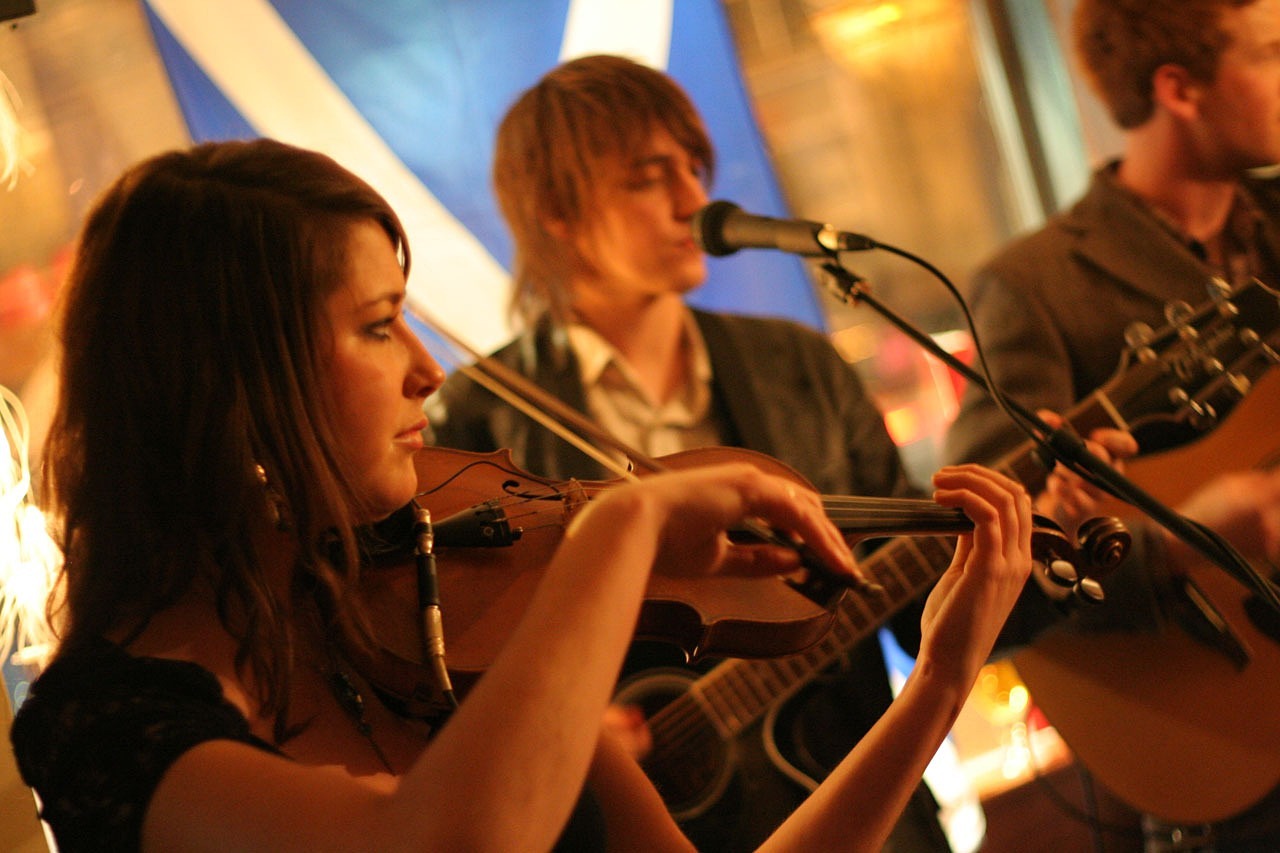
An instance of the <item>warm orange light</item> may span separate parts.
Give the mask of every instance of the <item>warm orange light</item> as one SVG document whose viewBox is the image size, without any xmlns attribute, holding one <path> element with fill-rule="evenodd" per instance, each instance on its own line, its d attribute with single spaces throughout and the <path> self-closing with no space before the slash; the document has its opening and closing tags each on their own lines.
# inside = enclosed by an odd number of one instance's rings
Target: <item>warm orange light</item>
<svg viewBox="0 0 1280 853">
<path fill-rule="evenodd" d="M 903 446 L 913 443 L 923 437 L 924 430 L 916 406 L 910 405 L 896 408 L 885 412 L 884 419 L 886 426 L 891 438 L 896 445 Z"/>
<path fill-rule="evenodd" d="M 17 109 L 20 102 L 15 89 L 4 74 L 0 72 L 0 187 L 11 188 L 16 180 L 21 159 L 19 154 L 20 130 L 16 116 Z"/>
<path fill-rule="evenodd" d="M 865 40 L 887 25 L 900 21 L 903 17 L 903 11 L 897 3 L 883 3 L 867 8 L 847 8 L 835 10 L 816 16 L 815 24 L 823 35 L 839 43 L 855 43 Z"/>
</svg>

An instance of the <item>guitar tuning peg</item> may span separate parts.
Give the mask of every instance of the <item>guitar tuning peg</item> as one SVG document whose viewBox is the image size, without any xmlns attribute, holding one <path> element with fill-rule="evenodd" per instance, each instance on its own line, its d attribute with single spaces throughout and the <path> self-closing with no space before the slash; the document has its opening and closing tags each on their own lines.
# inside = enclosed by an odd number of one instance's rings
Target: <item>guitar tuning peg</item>
<svg viewBox="0 0 1280 853">
<path fill-rule="evenodd" d="M 1169 303 L 1165 306 L 1164 313 L 1167 323 L 1172 326 L 1184 326 L 1194 315 L 1194 310 L 1186 301 L 1176 300 Z"/>
<path fill-rule="evenodd" d="M 1218 422 L 1218 414 L 1213 405 L 1206 402 L 1194 401 L 1189 406 L 1190 414 L 1189 421 L 1192 427 L 1198 431 L 1206 431 Z"/>
<path fill-rule="evenodd" d="M 1102 602 L 1105 598 L 1105 594 L 1101 585 L 1095 579 L 1086 577 L 1073 587 L 1073 591 L 1076 597 L 1085 604 L 1097 604 Z"/>
<path fill-rule="evenodd" d="M 1213 276 L 1210 280 L 1206 287 L 1208 296 L 1215 302 L 1222 302 L 1228 299 L 1232 292 L 1232 287 L 1222 276 Z"/>
<path fill-rule="evenodd" d="M 1151 344 L 1155 337 L 1155 332 L 1151 326 L 1140 321 L 1135 321 L 1126 327 L 1124 333 L 1125 346 L 1132 352 L 1134 357 L 1141 363 L 1148 363 L 1155 360 L 1158 356 Z"/>
<path fill-rule="evenodd" d="M 1145 347 L 1154 339 L 1154 331 L 1150 325 L 1140 321 L 1135 321 L 1127 326 L 1124 332 L 1124 340 L 1126 345 L 1134 350 Z"/>
<path fill-rule="evenodd" d="M 1248 394 L 1251 389 L 1253 384 L 1250 378 L 1241 374 L 1237 374 L 1233 373 L 1228 375 L 1227 382 L 1231 389 L 1241 398 Z"/>
</svg>

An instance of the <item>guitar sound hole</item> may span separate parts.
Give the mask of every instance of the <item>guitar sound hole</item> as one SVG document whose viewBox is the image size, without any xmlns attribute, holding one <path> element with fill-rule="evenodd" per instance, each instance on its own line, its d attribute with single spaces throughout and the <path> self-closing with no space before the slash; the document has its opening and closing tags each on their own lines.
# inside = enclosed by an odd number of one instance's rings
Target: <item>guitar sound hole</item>
<svg viewBox="0 0 1280 853">
<path fill-rule="evenodd" d="M 735 763 L 733 742 L 725 742 L 698 702 L 694 701 L 687 691 L 697 675 L 686 670 L 656 669 L 642 672 L 624 682 L 615 696 L 615 702 L 640 707 L 649 723 L 654 747 L 641 763 L 673 815 L 679 820 L 698 816 L 713 804 L 729 783 Z"/>
</svg>

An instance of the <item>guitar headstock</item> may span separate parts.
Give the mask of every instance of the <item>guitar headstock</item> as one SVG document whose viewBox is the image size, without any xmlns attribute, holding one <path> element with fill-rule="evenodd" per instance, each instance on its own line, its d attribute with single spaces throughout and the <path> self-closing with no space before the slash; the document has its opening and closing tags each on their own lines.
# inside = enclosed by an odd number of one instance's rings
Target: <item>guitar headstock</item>
<svg viewBox="0 0 1280 853">
<path fill-rule="evenodd" d="M 1136 323 L 1126 331 L 1126 344 L 1118 371 L 1101 390 L 1138 440 L 1144 453 L 1182 444 L 1201 436 L 1220 422 L 1249 391 L 1263 372 L 1280 360 L 1280 293 L 1256 279 L 1234 290 L 1220 279 L 1213 279 L 1206 302 L 1195 308 L 1180 302 L 1165 306 L 1166 325 L 1158 330 Z"/>
</svg>

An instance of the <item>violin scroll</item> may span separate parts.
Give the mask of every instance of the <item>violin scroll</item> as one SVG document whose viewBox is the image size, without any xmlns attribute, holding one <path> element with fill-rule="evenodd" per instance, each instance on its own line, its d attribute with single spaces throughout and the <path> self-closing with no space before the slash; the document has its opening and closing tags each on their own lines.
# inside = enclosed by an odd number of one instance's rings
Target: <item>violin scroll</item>
<svg viewBox="0 0 1280 853">
<path fill-rule="evenodd" d="M 1071 590 L 1077 600 L 1091 604 L 1101 603 L 1105 596 L 1098 579 L 1114 570 L 1126 556 L 1132 543 L 1132 536 L 1121 521 L 1113 517 L 1096 517 L 1085 521 L 1079 526 L 1071 553 L 1076 557 L 1072 560 L 1058 554 L 1042 562 L 1047 578 L 1055 584 Z"/>
<path fill-rule="evenodd" d="M 1118 567 L 1126 556 L 1132 543 L 1132 535 L 1118 518 L 1110 517 L 1097 517 L 1088 520 L 1081 524 L 1077 532 L 1077 549 L 1087 560 L 1089 564 L 1096 567 L 1099 574 L 1106 574 Z"/>
</svg>

